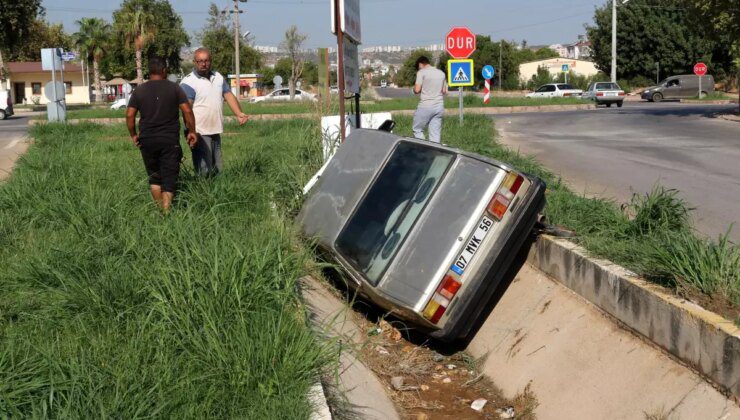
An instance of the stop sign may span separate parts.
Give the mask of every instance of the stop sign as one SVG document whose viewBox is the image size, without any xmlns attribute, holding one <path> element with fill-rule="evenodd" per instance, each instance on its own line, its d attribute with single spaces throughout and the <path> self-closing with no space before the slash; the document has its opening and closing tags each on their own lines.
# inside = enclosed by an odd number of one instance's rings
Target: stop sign
<svg viewBox="0 0 740 420">
<path fill-rule="evenodd" d="M 447 52 L 455 59 L 464 59 L 469 57 L 476 49 L 476 39 L 474 34 L 466 27 L 453 27 L 447 35 L 445 43 Z"/>
<path fill-rule="evenodd" d="M 701 62 L 695 64 L 693 70 L 696 75 L 701 76 L 705 75 L 707 72 L 707 68 L 706 64 L 705 64 Z"/>
</svg>

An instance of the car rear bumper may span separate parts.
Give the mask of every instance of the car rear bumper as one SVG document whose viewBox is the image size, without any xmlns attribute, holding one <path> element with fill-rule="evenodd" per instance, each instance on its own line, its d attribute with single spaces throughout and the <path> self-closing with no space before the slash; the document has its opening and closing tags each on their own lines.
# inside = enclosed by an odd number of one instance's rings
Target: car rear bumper
<svg viewBox="0 0 740 420">
<path fill-rule="evenodd" d="M 612 103 L 616 103 L 624 101 L 624 97 L 622 96 L 618 96 L 614 97 L 599 97 L 594 100 L 598 104 Z"/>
<path fill-rule="evenodd" d="M 501 282 L 532 231 L 537 220 L 545 205 L 545 196 L 546 184 L 538 178 L 532 178 L 531 191 L 521 205 L 525 208 L 510 225 L 503 239 L 494 251 L 495 257 L 489 260 L 487 266 L 482 267 L 471 280 L 471 284 L 467 287 L 470 292 L 459 297 L 460 301 L 456 302 L 450 317 L 443 328 L 429 333 L 433 337 L 443 341 L 453 341 L 467 336 L 482 314 L 494 293 L 498 288 Z"/>
</svg>

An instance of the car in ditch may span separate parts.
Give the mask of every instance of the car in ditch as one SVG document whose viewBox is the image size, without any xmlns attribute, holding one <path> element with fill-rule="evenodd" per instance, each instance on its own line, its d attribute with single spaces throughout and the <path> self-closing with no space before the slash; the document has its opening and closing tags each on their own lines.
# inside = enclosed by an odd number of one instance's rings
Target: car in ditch
<svg viewBox="0 0 740 420">
<path fill-rule="evenodd" d="M 479 155 L 428 141 L 402 137 L 385 131 L 362 129 L 355 129 L 327 163 L 308 195 L 298 216 L 304 234 L 333 256 L 350 277 L 349 286 L 371 301 L 433 337 L 445 341 L 463 340 L 471 333 L 474 324 L 486 315 L 485 309 L 497 288 L 509 286 L 502 279 L 529 238 L 545 203 L 545 183 L 538 178 L 519 171 L 507 164 Z"/>
<path fill-rule="evenodd" d="M 611 82 L 595 82 L 590 85 L 587 90 L 583 94 L 581 98 L 594 101 L 598 105 L 605 105 L 610 108 L 612 104 L 616 104 L 619 108 L 623 106 L 623 102 L 625 98 L 625 93 L 617 83 Z"/>
</svg>

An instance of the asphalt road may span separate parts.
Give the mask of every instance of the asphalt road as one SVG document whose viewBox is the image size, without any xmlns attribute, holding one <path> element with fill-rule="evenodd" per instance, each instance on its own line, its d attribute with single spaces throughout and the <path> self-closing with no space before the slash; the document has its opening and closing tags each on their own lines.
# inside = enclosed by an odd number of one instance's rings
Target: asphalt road
<svg viewBox="0 0 740 420">
<path fill-rule="evenodd" d="M 12 116 L 4 120 L 0 120 L 0 180 L 7 178 L 18 156 L 24 153 L 28 146 L 26 139 L 29 117 L 25 116 Z"/>
<path fill-rule="evenodd" d="M 731 224 L 740 221 L 740 123 L 711 117 L 716 112 L 736 109 L 738 105 L 715 105 L 668 103 L 625 102 L 625 107 L 570 112 L 499 115 L 494 117 L 504 143 L 527 154 L 533 154 L 547 167 L 560 175 L 574 190 L 588 195 L 614 198 L 622 202 L 628 200 L 633 192 L 646 193 L 658 182 L 663 186 L 680 190 L 680 195 L 694 208 L 694 222 L 699 231 L 713 237 L 725 232 Z M 740 239 L 740 226 L 735 226 L 731 236 L 737 244 Z"/>
</svg>

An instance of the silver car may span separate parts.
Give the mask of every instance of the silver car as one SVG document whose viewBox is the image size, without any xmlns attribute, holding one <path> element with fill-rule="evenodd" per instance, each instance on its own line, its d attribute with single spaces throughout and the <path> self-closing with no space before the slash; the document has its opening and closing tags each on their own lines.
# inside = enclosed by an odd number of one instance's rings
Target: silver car
<svg viewBox="0 0 740 420">
<path fill-rule="evenodd" d="M 505 164 L 486 157 L 426 141 L 402 137 L 382 131 L 358 129 L 353 131 L 328 164 L 304 204 L 298 219 L 305 234 L 317 240 L 320 247 L 329 251 L 346 270 L 353 281 L 351 287 L 380 306 L 436 338 L 448 341 L 465 338 L 482 315 L 507 270 L 529 236 L 544 205 L 545 184 L 538 178 L 524 174 Z"/>
<path fill-rule="evenodd" d="M 625 93 L 617 83 L 611 82 L 596 82 L 591 84 L 581 98 L 594 101 L 598 105 L 603 104 L 610 108 L 612 104 L 616 104 L 619 108 L 623 106 L 623 102 L 625 98 Z"/>
</svg>

